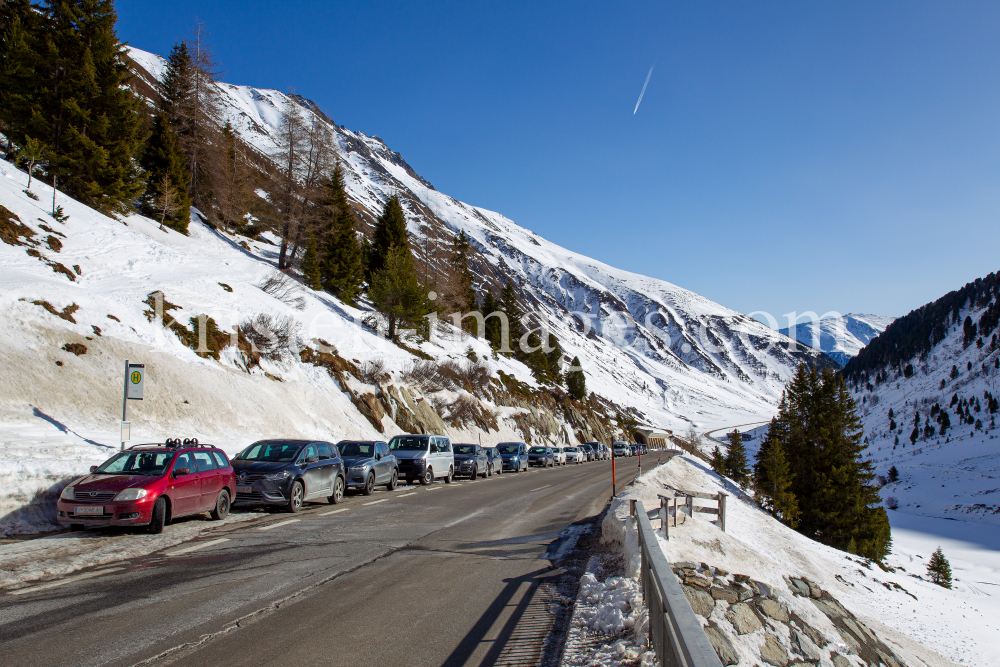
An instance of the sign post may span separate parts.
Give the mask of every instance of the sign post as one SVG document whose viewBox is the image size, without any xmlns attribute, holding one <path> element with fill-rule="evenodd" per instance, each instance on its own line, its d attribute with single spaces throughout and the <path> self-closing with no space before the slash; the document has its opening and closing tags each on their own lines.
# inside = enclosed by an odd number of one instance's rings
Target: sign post
<svg viewBox="0 0 1000 667">
<path fill-rule="evenodd" d="M 127 421 L 127 400 L 143 400 L 144 364 L 131 364 L 126 359 L 123 393 L 123 405 L 121 429 L 121 449 L 123 450 L 126 441 L 130 439 L 130 422 Z"/>
<path fill-rule="evenodd" d="M 614 447 L 614 443 L 612 443 L 612 464 L 611 468 L 612 474 L 612 487 L 613 491 L 612 496 L 612 500 L 616 495 L 616 471 Z"/>
</svg>

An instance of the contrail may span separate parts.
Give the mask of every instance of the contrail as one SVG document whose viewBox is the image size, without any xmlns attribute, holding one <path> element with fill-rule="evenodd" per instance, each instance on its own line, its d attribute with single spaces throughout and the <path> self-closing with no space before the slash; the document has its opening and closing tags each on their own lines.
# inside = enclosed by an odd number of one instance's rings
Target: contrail
<svg viewBox="0 0 1000 667">
<path fill-rule="evenodd" d="M 638 108 L 650 79 L 653 70 L 653 66 L 651 66 L 638 100 L 633 114 L 634 116 L 638 109 Z"/>
</svg>

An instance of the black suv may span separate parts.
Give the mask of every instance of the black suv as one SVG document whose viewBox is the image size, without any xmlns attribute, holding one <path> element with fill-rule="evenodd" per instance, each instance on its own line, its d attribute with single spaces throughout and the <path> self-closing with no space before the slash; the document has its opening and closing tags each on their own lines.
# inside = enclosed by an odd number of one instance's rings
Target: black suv
<svg viewBox="0 0 1000 667">
<path fill-rule="evenodd" d="M 233 506 L 282 506 L 290 512 L 298 512 L 306 501 L 324 499 L 335 505 L 343 499 L 345 484 L 345 474 L 343 461 L 336 446 L 328 442 L 304 440 L 264 440 L 252 444 L 232 460 L 236 481 L 236 497 Z"/>
<path fill-rule="evenodd" d="M 467 476 L 470 480 L 474 480 L 480 475 L 486 478 L 490 473 L 490 461 L 485 448 L 475 444 L 454 444 L 453 447 L 456 476 Z"/>
</svg>

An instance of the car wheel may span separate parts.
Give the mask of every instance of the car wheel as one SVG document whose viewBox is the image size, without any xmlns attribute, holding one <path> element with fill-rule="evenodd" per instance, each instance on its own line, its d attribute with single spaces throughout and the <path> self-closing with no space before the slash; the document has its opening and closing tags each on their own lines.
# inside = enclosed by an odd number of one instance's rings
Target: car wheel
<svg viewBox="0 0 1000 667">
<path fill-rule="evenodd" d="M 362 490 L 362 493 L 367 496 L 369 496 L 373 494 L 375 483 L 375 477 L 374 473 L 369 473 L 365 485 Z"/>
<path fill-rule="evenodd" d="M 451 483 L 454 476 L 454 469 L 449 467 L 449 471 L 447 475 L 444 480 L 445 484 L 449 484 Z"/>
<path fill-rule="evenodd" d="M 154 534 L 162 533 L 166 520 L 166 498 L 160 497 L 155 501 L 152 513 L 152 517 L 147 529 L 149 533 Z"/>
<path fill-rule="evenodd" d="M 474 466 L 470 475 L 469 479 L 472 481 L 476 480 L 478 476 L 478 467 Z"/>
<path fill-rule="evenodd" d="M 220 492 L 214 508 L 210 513 L 212 520 L 223 520 L 228 516 L 230 509 L 230 499 L 229 492 L 225 489 Z"/>
<path fill-rule="evenodd" d="M 492 477 L 493 473 L 493 466 L 488 466 L 486 477 Z"/>
<path fill-rule="evenodd" d="M 398 472 L 394 469 L 391 474 L 389 483 L 386 486 L 387 490 L 392 491 L 397 488 L 398 478 Z"/>
<path fill-rule="evenodd" d="M 304 493 L 304 488 L 301 481 L 295 481 L 292 486 L 289 499 L 285 509 L 291 513 L 296 513 L 302 508 Z"/>
<path fill-rule="evenodd" d="M 338 474 L 334 480 L 333 493 L 328 499 L 329 504 L 338 504 L 343 501 L 345 486 L 344 479 Z"/>
<path fill-rule="evenodd" d="M 425 486 L 431 484 L 433 481 L 433 472 L 431 468 L 427 468 L 427 469 L 423 475 L 420 479 L 420 483 Z"/>
</svg>

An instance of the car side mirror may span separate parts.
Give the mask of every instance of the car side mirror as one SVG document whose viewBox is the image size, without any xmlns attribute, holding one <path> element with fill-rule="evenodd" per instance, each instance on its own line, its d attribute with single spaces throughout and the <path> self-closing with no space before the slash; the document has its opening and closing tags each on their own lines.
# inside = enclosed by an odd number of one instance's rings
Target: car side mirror
<svg viewBox="0 0 1000 667">
<path fill-rule="evenodd" d="M 91 465 L 89 469 L 91 473 L 93 473 L 97 471 L 98 467 L 97 465 Z"/>
<path fill-rule="evenodd" d="M 375 459 L 376 461 L 381 460 L 382 456 L 382 454 L 380 453 L 376 453 L 375 455 Z"/>
<path fill-rule="evenodd" d="M 191 473 L 189 468 L 182 467 L 174 470 L 172 475 L 176 478 L 177 477 L 188 475 Z"/>
</svg>

